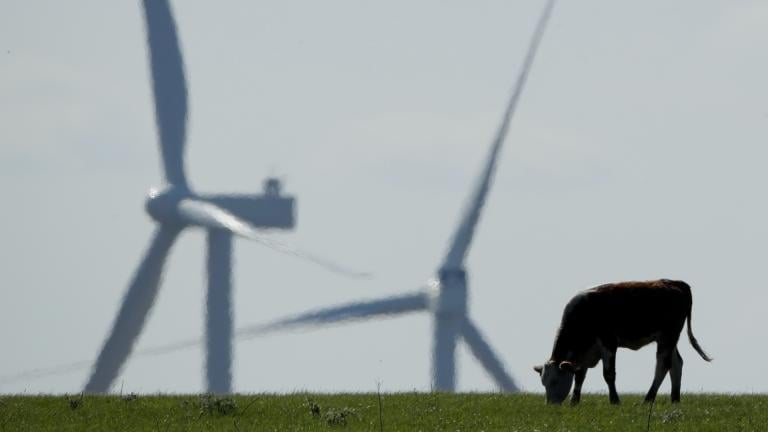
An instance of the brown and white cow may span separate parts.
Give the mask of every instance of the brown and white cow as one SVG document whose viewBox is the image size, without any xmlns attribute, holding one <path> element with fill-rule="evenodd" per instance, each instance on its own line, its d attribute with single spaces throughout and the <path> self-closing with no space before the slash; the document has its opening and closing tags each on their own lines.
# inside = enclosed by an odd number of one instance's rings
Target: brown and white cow
<svg viewBox="0 0 768 432">
<path fill-rule="evenodd" d="M 671 373 L 671 402 L 679 402 L 683 361 L 677 348 L 678 339 L 686 320 L 688 324 L 688 337 L 691 344 L 704 360 L 711 361 L 710 357 L 704 352 L 693 335 L 691 327 L 692 296 L 690 286 L 682 281 L 662 279 L 651 281 L 623 282 L 598 286 L 579 293 L 566 305 L 550 359 L 544 365 L 534 367 L 546 389 L 546 399 L 548 403 L 561 404 L 568 395 L 575 380 L 571 404 L 577 404 L 580 399 L 582 386 L 588 369 L 596 366 L 602 359 L 604 380 L 608 383 L 610 403 L 619 404 L 619 398 L 615 386 L 615 362 L 617 347 L 623 347 L 636 350 L 652 342 L 657 342 L 656 368 L 653 382 L 645 398 L 646 403 L 655 400 L 658 389 L 666 374 Z"/>
</svg>

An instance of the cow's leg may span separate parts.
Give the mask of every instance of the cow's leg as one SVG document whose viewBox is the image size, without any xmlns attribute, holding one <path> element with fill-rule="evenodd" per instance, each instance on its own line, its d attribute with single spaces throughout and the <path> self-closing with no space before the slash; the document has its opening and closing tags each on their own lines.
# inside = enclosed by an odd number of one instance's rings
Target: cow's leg
<svg viewBox="0 0 768 432">
<path fill-rule="evenodd" d="M 657 394 L 659 388 L 671 366 L 673 357 L 676 349 L 674 345 L 670 346 L 659 343 L 657 349 L 655 375 L 651 386 L 645 397 L 645 402 L 653 402 Z"/>
<path fill-rule="evenodd" d="M 676 348 L 671 359 L 670 377 L 671 381 L 671 400 L 674 404 L 680 401 L 681 378 L 682 374 L 683 360 L 678 350 Z"/>
<path fill-rule="evenodd" d="M 609 399 L 611 404 L 619 404 L 620 402 L 615 385 L 615 379 L 616 375 L 615 366 L 616 353 L 617 347 L 613 346 L 602 346 L 602 351 L 603 375 L 609 389 Z"/>
<path fill-rule="evenodd" d="M 575 375 L 575 384 L 572 396 L 570 401 L 571 405 L 575 405 L 580 402 L 582 385 L 585 379 L 587 372 L 587 368 L 576 370 Z"/>
</svg>

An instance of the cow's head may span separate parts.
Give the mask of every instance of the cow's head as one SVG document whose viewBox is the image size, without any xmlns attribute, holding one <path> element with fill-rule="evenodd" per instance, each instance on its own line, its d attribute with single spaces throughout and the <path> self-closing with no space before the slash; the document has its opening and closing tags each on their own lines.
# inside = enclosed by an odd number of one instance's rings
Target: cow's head
<svg viewBox="0 0 768 432">
<path fill-rule="evenodd" d="M 551 360 L 541 366 L 535 366 L 534 369 L 541 377 L 541 381 L 545 388 L 547 403 L 560 404 L 565 400 L 569 393 L 574 380 L 575 369 L 573 364 L 568 361 L 560 361 Z"/>
</svg>

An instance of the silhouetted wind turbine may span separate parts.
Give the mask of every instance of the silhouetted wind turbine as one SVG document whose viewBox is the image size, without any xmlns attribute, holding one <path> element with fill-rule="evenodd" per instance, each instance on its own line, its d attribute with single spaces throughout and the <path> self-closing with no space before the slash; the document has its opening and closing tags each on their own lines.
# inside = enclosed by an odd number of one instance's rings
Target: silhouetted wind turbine
<svg viewBox="0 0 768 432">
<path fill-rule="evenodd" d="M 459 338 L 463 339 L 474 355 L 503 391 L 518 392 L 518 387 L 505 369 L 501 361 L 468 315 L 467 284 L 464 262 L 490 188 L 498 157 L 533 61 L 554 4 L 554 0 L 548 0 L 536 27 L 511 97 L 492 145 L 485 165 L 443 260 L 438 268 L 437 279 L 430 281 L 426 287 L 413 293 L 377 300 L 359 302 L 312 311 L 266 324 L 239 329 L 236 333 L 238 338 L 252 337 L 267 333 L 294 328 L 326 325 L 341 322 L 425 311 L 433 315 L 432 374 L 433 389 L 440 391 L 453 391 L 455 387 L 455 349 Z M 188 345 L 183 343 L 168 348 L 181 348 Z"/>
<path fill-rule="evenodd" d="M 208 247 L 207 260 L 208 282 L 206 333 L 207 358 L 206 362 L 208 391 L 222 393 L 231 392 L 232 312 L 231 286 L 232 254 L 232 235 L 243 237 L 347 275 L 362 276 L 316 256 L 287 246 L 259 234 L 254 227 L 288 229 L 294 227 L 294 198 L 280 196 L 280 186 L 276 179 L 267 179 L 265 195 L 223 195 L 201 196 L 192 191 L 186 179 L 183 162 L 188 108 L 186 78 L 173 15 L 167 0 L 144 0 L 143 5 L 146 23 L 157 127 L 165 177 L 168 184 L 163 190 L 151 190 L 146 205 L 146 210 L 159 226 L 140 265 L 130 283 L 111 331 L 94 365 L 84 389 L 86 393 L 104 393 L 108 391 L 133 348 L 157 294 L 165 260 L 175 240 L 184 228 L 194 226 L 208 229 Z"/>
</svg>

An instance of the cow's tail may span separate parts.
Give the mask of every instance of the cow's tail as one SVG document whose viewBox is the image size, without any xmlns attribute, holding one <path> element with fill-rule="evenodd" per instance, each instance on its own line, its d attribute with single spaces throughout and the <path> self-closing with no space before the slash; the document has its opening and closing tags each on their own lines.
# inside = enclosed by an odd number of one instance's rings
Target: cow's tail
<svg viewBox="0 0 768 432">
<path fill-rule="evenodd" d="M 701 347 L 696 339 L 693 334 L 691 323 L 692 307 L 692 298 L 689 285 L 683 282 L 682 284 L 687 289 L 690 300 L 689 305 L 687 316 L 687 332 L 689 340 L 694 349 L 698 352 L 701 357 L 708 362 L 712 361 L 712 359 Z"/>
<path fill-rule="evenodd" d="M 687 333 L 691 344 L 694 348 L 700 355 L 703 359 L 709 362 L 712 361 L 712 358 L 708 356 L 706 352 L 703 350 L 694 336 L 692 331 L 691 324 L 691 314 L 689 309 L 687 320 Z"/>
</svg>

